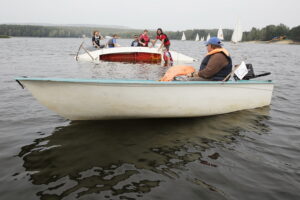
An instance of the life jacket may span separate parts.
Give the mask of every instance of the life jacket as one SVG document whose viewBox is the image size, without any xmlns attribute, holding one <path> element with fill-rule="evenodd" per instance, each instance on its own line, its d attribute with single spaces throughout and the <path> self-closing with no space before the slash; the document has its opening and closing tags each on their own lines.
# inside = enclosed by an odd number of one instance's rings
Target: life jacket
<svg viewBox="0 0 300 200">
<path fill-rule="evenodd" d="M 101 37 L 99 36 L 93 36 L 92 41 L 94 41 L 99 47 L 100 45 L 100 41 Z"/>
<path fill-rule="evenodd" d="M 141 33 L 140 37 L 139 37 L 141 42 L 146 44 L 144 45 L 147 46 L 149 45 L 147 44 L 151 41 L 150 40 L 149 36 L 146 36 L 142 34 Z M 142 46 L 141 43 L 140 46 Z"/>
<path fill-rule="evenodd" d="M 220 81 L 224 80 L 225 77 L 230 73 L 231 73 L 232 69 L 232 60 L 229 53 L 226 49 L 222 48 L 217 48 L 208 53 L 204 59 L 202 61 L 200 67 L 200 71 L 206 68 L 207 65 L 212 55 L 216 54 L 217 53 L 222 53 L 228 60 L 228 64 L 225 66 L 217 73 L 212 77 L 209 77 L 214 81 Z"/>
<path fill-rule="evenodd" d="M 158 34 L 158 39 L 162 41 L 161 36 L 164 35 L 165 37 L 164 42 L 164 46 L 166 46 L 170 45 L 170 41 L 167 36 L 166 34 L 160 34 L 159 36 Z"/>
<path fill-rule="evenodd" d="M 111 40 L 110 38 L 107 44 L 108 44 L 108 47 L 112 48 L 116 46 L 114 45 L 116 41 L 116 39 L 115 38 L 111 38 Z"/>
<path fill-rule="evenodd" d="M 189 74 L 195 72 L 195 68 L 192 66 L 187 66 L 177 65 L 179 66 L 174 66 L 168 69 L 164 76 L 159 80 L 162 81 L 173 81 L 176 76 L 180 76 Z"/>
</svg>

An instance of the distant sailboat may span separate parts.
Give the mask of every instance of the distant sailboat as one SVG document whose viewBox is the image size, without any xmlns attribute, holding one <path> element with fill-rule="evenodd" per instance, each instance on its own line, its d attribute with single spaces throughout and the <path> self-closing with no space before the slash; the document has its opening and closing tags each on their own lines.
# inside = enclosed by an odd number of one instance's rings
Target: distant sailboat
<svg viewBox="0 0 300 200">
<path fill-rule="evenodd" d="M 231 39 L 232 42 L 237 43 L 241 41 L 242 41 L 242 39 L 243 33 L 242 28 L 240 24 L 240 21 L 238 21 L 233 32 Z"/>
<path fill-rule="evenodd" d="M 207 42 L 210 38 L 210 34 L 209 33 L 206 40 Z"/>
<path fill-rule="evenodd" d="M 221 26 L 218 31 L 217 36 L 220 40 L 224 40 L 224 37 L 223 32 Z"/>
<path fill-rule="evenodd" d="M 186 40 L 186 37 L 183 31 L 182 39 L 180 40 Z"/>
<path fill-rule="evenodd" d="M 199 41 L 199 34 L 197 33 L 195 40 L 195 41 Z"/>
<path fill-rule="evenodd" d="M 201 37 L 200 41 L 203 42 L 204 41 L 204 37 Z"/>
</svg>

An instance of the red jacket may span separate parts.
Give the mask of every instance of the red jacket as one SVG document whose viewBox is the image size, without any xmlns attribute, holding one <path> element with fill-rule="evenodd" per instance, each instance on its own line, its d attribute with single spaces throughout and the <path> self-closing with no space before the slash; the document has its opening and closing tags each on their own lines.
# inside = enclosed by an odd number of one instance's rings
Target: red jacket
<svg viewBox="0 0 300 200">
<path fill-rule="evenodd" d="M 150 42 L 150 39 L 148 35 L 141 34 L 139 38 L 139 39 L 143 44 L 144 42 L 146 47 L 147 47 L 149 42 Z"/>
<path fill-rule="evenodd" d="M 164 41 L 164 46 L 166 46 L 170 45 L 170 41 L 167 36 L 166 34 L 159 34 L 161 35 L 157 35 L 156 39 L 158 39 L 162 41 L 163 39 Z"/>
</svg>

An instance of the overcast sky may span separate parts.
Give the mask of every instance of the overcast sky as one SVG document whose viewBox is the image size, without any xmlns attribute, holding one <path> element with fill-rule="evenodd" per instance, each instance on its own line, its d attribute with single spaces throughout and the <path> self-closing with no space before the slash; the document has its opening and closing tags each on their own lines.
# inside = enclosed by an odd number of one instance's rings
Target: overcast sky
<svg viewBox="0 0 300 200">
<path fill-rule="evenodd" d="M 197 28 L 218 28 L 220 25 L 223 28 L 233 28 L 239 18 L 244 30 L 248 30 L 252 27 L 256 27 L 261 28 L 267 25 L 283 23 L 291 27 L 300 25 L 300 0 L 200 0 L 104 0 L 7 0 L 0 0 L 0 24 L 7 23 L 42 23 L 65 24 L 85 24 L 116 25 L 127 26 L 132 28 L 149 29 L 155 29 L 160 27 L 166 30 L 183 30 Z"/>
</svg>

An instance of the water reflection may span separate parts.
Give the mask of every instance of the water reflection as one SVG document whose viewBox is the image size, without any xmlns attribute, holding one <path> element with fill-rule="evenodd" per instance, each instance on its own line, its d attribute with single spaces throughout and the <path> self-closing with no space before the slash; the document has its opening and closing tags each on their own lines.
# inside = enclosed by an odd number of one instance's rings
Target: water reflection
<svg viewBox="0 0 300 200">
<path fill-rule="evenodd" d="M 86 197 L 86 195 L 94 195 L 98 197 L 114 199 L 131 198 L 142 198 L 154 188 L 163 187 L 161 183 L 179 179 L 186 169 L 186 164 L 193 162 L 216 168 L 220 167 L 211 162 L 219 158 L 219 152 L 206 156 L 202 156 L 205 150 L 215 146 L 216 143 L 223 144 L 234 141 L 242 132 L 248 131 L 260 134 L 269 132 L 269 127 L 264 123 L 268 118 L 269 107 L 204 118 L 170 119 L 127 120 L 113 121 L 73 122 L 68 126 L 58 128 L 49 136 L 35 140 L 33 144 L 23 147 L 19 155 L 23 158 L 25 170 L 31 172 L 31 182 L 36 185 L 45 185 L 45 189 L 36 194 L 42 199 L 57 199 Z M 214 188 L 214 192 L 218 193 L 218 189 L 208 185 L 194 177 L 193 183 L 209 189 Z M 220 196 L 225 196 L 220 192 Z"/>
</svg>

